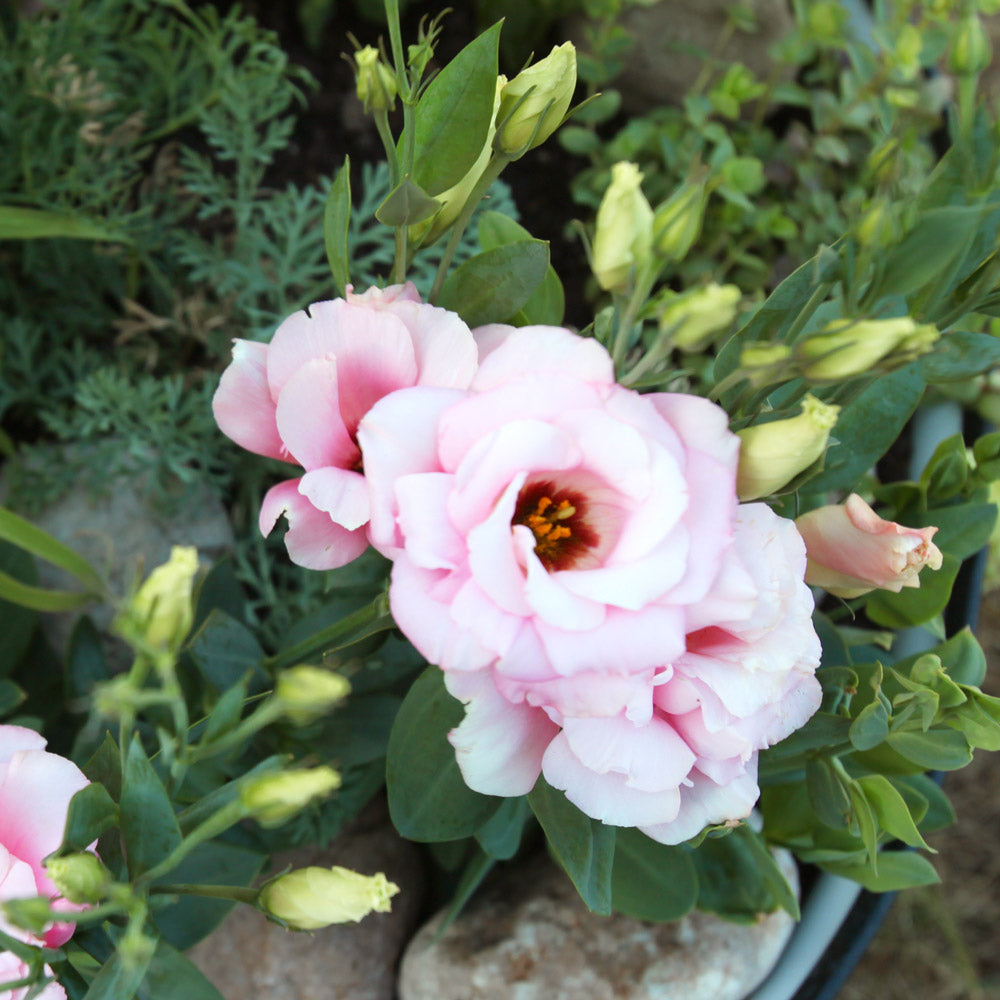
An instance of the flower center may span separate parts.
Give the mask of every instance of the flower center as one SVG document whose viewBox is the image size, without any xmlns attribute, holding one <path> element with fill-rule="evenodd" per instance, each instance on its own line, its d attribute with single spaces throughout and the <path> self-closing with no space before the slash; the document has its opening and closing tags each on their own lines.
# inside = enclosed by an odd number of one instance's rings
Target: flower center
<svg viewBox="0 0 1000 1000">
<path fill-rule="evenodd" d="M 551 482 L 527 483 L 520 492 L 511 525 L 523 525 L 531 530 L 535 538 L 534 552 L 547 571 L 572 568 L 597 542 L 596 534 L 585 520 L 586 504 L 584 497 L 576 492 L 558 488 Z"/>
</svg>

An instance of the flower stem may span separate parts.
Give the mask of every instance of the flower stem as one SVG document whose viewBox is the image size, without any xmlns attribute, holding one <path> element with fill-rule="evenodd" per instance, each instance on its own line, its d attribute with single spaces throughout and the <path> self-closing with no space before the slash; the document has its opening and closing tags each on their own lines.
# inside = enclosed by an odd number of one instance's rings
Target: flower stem
<svg viewBox="0 0 1000 1000">
<path fill-rule="evenodd" d="M 237 901 L 254 905 L 258 896 L 258 890 L 249 887 L 235 886 L 183 883 L 185 884 L 162 884 L 150 888 L 150 894 L 189 895 L 195 895 L 204 897 Z"/>
</svg>

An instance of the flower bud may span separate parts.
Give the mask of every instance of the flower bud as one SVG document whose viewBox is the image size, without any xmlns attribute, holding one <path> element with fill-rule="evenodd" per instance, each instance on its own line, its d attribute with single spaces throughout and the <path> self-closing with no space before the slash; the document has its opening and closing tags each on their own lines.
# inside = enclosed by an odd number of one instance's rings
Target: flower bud
<svg viewBox="0 0 1000 1000">
<path fill-rule="evenodd" d="M 358 99 L 362 101 L 365 112 L 393 110 L 395 106 L 395 99 L 397 92 L 397 86 L 394 74 L 382 60 L 379 50 L 371 46 L 365 46 L 356 52 L 354 57 L 356 66 L 356 92 Z"/>
<path fill-rule="evenodd" d="M 958 76 L 976 76 L 989 66 L 992 55 L 990 40 L 983 27 L 978 14 L 971 11 L 961 18 L 955 32 L 949 57 L 949 69 Z"/>
<path fill-rule="evenodd" d="M 702 351 L 712 340 L 715 335 L 729 327 L 735 318 L 742 294 L 736 285 L 710 284 L 681 293 L 668 293 L 666 304 L 659 316 L 659 328 L 670 335 L 673 345 L 683 351 L 692 352 Z"/>
<path fill-rule="evenodd" d="M 780 380 L 793 377 L 796 372 L 794 365 L 790 361 L 792 350 L 788 345 L 781 343 L 754 343 L 746 346 L 741 350 L 739 368 L 753 386 L 760 387 L 774 383 Z"/>
<path fill-rule="evenodd" d="M 567 113 L 576 87 L 577 70 L 575 49 L 572 43 L 567 42 L 553 48 L 548 56 L 523 70 L 502 88 L 498 120 L 500 124 L 497 139 L 500 149 L 509 156 L 518 157 L 529 149 L 539 146 L 559 127 Z"/>
<path fill-rule="evenodd" d="M 911 359 L 930 350 L 940 334 L 932 324 L 918 324 L 909 316 L 881 320 L 835 321 L 818 334 L 810 337 L 799 344 L 795 354 L 804 365 L 803 376 L 812 381 L 836 381 L 868 372 L 881 361 L 897 362 Z"/>
<path fill-rule="evenodd" d="M 822 456 L 826 448 L 830 432 L 836 421 L 840 407 L 827 404 L 808 394 L 803 400 L 801 413 L 794 417 L 751 426 L 737 432 L 741 442 L 737 479 L 737 495 L 742 502 L 770 495 L 779 491 Z"/>
<path fill-rule="evenodd" d="M 796 525 L 805 542 L 807 553 L 806 582 L 845 599 L 857 597 L 877 588 L 899 593 L 904 587 L 919 588 L 919 572 L 925 565 L 934 571 L 942 566 L 942 553 L 932 541 L 937 527 L 910 528 L 882 519 L 858 494 L 851 494 L 844 504 L 825 506 L 809 512 L 796 519 Z"/>
<path fill-rule="evenodd" d="M 137 624 L 146 643 L 154 647 L 165 649 L 177 649 L 189 633 L 193 620 L 193 607 L 192 596 L 194 580 L 198 569 L 198 557 L 195 547 L 173 546 L 168 562 L 154 569 L 140 587 L 125 614 Z"/>
<path fill-rule="evenodd" d="M 293 871 L 281 876 L 264 887 L 257 902 L 265 911 L 296 930 L 314 930 L 336 923 L 357 922 L 372 912 L 388 912 L 391 908 L 390 898 L 399 892 L 399 887 L 388 880 L 383 873 L 367 876 L 339 866 L 328 869 L 315 866 Z"/>
<path fill-rule="evenodd" d="M 88 903 L 92 904 L 100 902 L 104 897 L 111 882 L 110 874 L 97 857 L 88 851 L 64 856 L 52 858 L 44 862 L 46 873 L 61 895 L 72 903 L 83 904 Z"/>
<path fill-rule="evenodd" d="M 267 774 L 255 778 L 243 785 L 240 794 L 241 801 L 248 813 L 264 827 L 276 827 L 285 823 L 313 801 L 325 797 L 341 785 L 340 775 L 328 765 L 304 770 Z"/>
<path fill-rule="evenodd" d="M 299 665 L 283 671 L 277 678 L 275 694 L 282 706 L 287 717 L 296 725 L 305 725 L 323 715 L 346 698 L 350 691 L 350 684 L 344 677 L 325 669 L 307 665 Z"/>
<path fill-rule="evenodd" d="M 669 260 L 678 261 L 684 258 L 700 233 L 707 199 L 707 189 L 704 182 L 689 182 L 681 187 L 666 201 L 656 208 L 653 224 L 653 238 L 656 252 Z"/>
<path fill-rule="evenodd" d="M 35 897 L 5 900 L 0 903 L 0 914 L 17 927 L 30 932 L 40 938 L 52 924 L 53 914 L 49 898 Z M 4 921 L 0 921 L 1 929 Z"/>
<path fill-rule="evenodd" d="M 607 291 L 624 291 L 634 270 L 642 267 L 650 260 L 653 216 L 652 210 L 641 189 L 642 174 L 633 163 L 623 161 L 613 165 L 611 181 L 598 208 L 592 254 L 592 269 L 601 287 Z"/>
</svg>

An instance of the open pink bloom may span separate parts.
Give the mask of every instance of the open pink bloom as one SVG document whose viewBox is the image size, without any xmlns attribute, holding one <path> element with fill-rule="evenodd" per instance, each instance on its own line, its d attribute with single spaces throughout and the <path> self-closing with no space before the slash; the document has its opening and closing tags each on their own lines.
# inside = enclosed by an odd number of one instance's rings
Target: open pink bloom
<svg viewBox="0 0 1000 1000">
<path fill-rule="evenodd" d="M 858 495 L 852 493 L 842 505 L 824 506 L 800 516 L 795 523 L 805 542 L 808 558 L 805 581 L 841 598 L 853 598 L 879 588 L 899 593 L 903 587 L 919 588 L 919 571 L 926 566 L 935 571 L 942 566 L 942 554 L 932 540 L 938 529 L 934 527 L 910 528 L 883 519 Z"/>
<path fill-rule="evenodd" d="M 412 283 L 355 294 L 348 288 L 346 299 L 316 303 L 283 321 L 269 344 L 234 340 L 233 361 L 223 374 L 212 404 L 216 421 L 224 433 L 247 450 L 302 466 L 304 474 L 277 484 L 265 495 L 258 520 L 262 534 L 268 535 L 283 513 L 290 524 L 285 540 L 292 561 L 312 569 L 332 569 L 352 561 L 367 548 L 368 496 L 356 434 L 359 421 L 375 401 L 402 387 L 420 385 L 466 388 L 476 368 L 477 352 L 471 332 L 456 314 L 421 302 Z"/>
<path fill-rule="evenodd" d="M 89 783 L 82 772 L 70 761 L 44 750 L 46 740 L 33 730 L 13 725 L 0 725 L 0 901 L 41 896 L 56 900 L 56 908 L 71 910 L 74 906 L 59 898 L 59 893 L 45 872 L 41 861 L 59 846 L 62 840 L 69 802 L 73 795 Z M 71 937 L 75 926 L 70 923 L 58 923 L 51 926 L 44 935 L 44 944 L 56 948 Z M 0 929 L 23 940 L 30 940 L 28 933 L 5 923 L 0 914 Z"/>
<path fill-rule="evenodd" d="M 722 409 L 701 398 L 677 394 L 640 395 L 616 385 L 609 356 L 597 343 L 551 327 L 491 327 L 476 331 L 481 363 L 469 390 L 416 388 L 394 393 L 375 405 L 358 428 L 372 500 L 371 542 L 394 561 L 390 598 L 395 621 L 425 658 L 443 668 L 448 689 L 467 706 L 464 722 L 449 735 L 468 786 L 490 795 L 513 796 L 529 792 L 541 773 L 586 814 L 610 824 L 638 827 L 664 843 L 680 843 L 708 824 L 746 816 L 757 799 L 756 753 L 802 725 L 819 705 L 819 644 L 811 624 L 812 596 L 802 580 L 806 553 L 795 528 L 764 505 L 737 506 L 735 488 L 738 442 Z"/>
</svg>

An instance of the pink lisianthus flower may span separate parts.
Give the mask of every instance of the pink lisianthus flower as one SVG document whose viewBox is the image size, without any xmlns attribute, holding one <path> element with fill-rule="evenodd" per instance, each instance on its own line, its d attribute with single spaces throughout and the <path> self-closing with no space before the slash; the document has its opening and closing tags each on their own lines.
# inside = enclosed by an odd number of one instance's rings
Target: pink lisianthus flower
<svg viewBox="0 0 1000 1000">
<path fill-rule="evenodd" d="M 62 899 L 43 868 L 43 859 L 57 848 L 62 840 L 70 798 L 89 783 L 73 762 L 44 750 L 46 740 L 33 730 L 13 725 L 0 725 L 0 901 L 44 896 L 53 901 L 57 909 L 73 910 L 75 906 Z M 0 914 L 0 929 L 21 940 L 56 948 L 72 936 L 74 924 L 61 922 L 51 925 L 40 940 L 12 925 Z M 0 982 L 16 980 L 27 974 L 27 967 L 11 954 L 0 954 Z M 49 984 L 40 996 L 48 1000 L 66 996 L 58 984 Z M 26 990 L 3 994 L 4 999 L 19 1000 Z"/>
<path fill-rule="evenodd" d="M 290 524 L 284 540 L 292 561 L 311 569 L 332 569 L 352 561 L 366 549 L 369 502 L 356 434 L 359 421 L 376 400 L 401 387 L 420 385 L 466 388 L 477 366 L 476 346 L 469 329 L 456 314 L 422 302 L 412 283 L 356 294 L 348 287 L 347 298 L 317 303 L 283 321 L 269 344 L 234 340 L 233 361 L 223 374 L 212 404 L 216 421 L 224 433 L 247 450 L 299 465 L 305 473 L 273 486 L 262 501 L 259 528 L 267 536 L 283 513 Z"/>
<path fill-rule="evenodd" d="M 802 580 L 806 552 L 794 527 L 761 504 L 738 508 L 734 489 L 739 443 L 723 410 L 703 399 L 679 394 L 640 395 L 615 384 L 611 359 L 599 344 L 554 327 L 479 329 L 480 365 L 469 390 L 416 388 L 395 393 L 376 403 L 358 428 L 372 500 L 371 542 L 394 561 L 389 601 L 397 624 L 425 657 L 443 669 L 448 690 L 466 705 L 466 719 L 449 735 L 467 785 L 488 795 L 515 796 L 531 791 L 540 773 L 585 813 L 612 825 L 636 826 L 664 843 L 680 843 L 705 825 L 747 816 L 757 798 L 756 752 L 802 725 L 819 705 L 819 644 L 811 624 L 812 596 Z"/>
<path fill-rule="evenodd" d="M 911 528 L 882 519 L 858 494 L 851 494 L 843 504 L 824 506 L 800 516 L 795 523 L 805 542 L 808 559 L 805 579 L 808 584 L 823 588 L 833 595 L 848 599 L 860 596 L 877 588 L 899 593 L 904 587 L 916 588 L 920 586 L 919 573 L 925 566 L 935 571 L 942 566 L 942 553 L 932 541 L 937 527 Z"/>
</svg>

